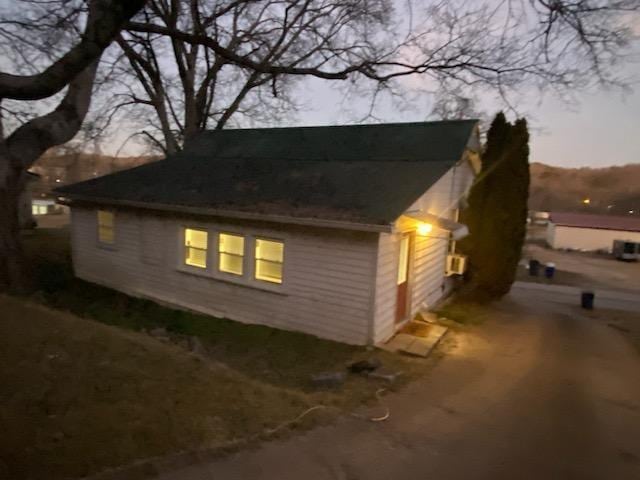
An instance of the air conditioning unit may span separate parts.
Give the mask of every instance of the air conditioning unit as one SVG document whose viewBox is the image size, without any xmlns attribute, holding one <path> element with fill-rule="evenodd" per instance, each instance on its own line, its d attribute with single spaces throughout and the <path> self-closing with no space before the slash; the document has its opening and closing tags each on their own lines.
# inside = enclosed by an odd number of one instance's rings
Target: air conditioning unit
<svg viewBox="0 0 640 480">
<path fill-rule="evenodd" d="M 467 258 L 466 256 L 457 254 L 448 254 L 446 262 L 446 275 L 449 276 L 456 275 L 460 275 L 464 274 L 466 268 Z"/>
</svg>

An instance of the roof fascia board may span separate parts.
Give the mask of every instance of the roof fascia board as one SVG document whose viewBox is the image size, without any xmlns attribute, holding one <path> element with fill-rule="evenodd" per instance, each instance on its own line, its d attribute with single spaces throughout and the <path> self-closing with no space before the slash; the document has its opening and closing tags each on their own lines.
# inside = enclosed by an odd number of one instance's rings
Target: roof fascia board
<svg viewBox="0 0 640 480">
<path fill-rule="evenodd" d="M 392 225 L 382 225 L 358 223 L 345 221 L 312 218 L 294 217 L 279 215 L 260 214 L 247 212 L 199 207 L 193 207 L 155 203 L 151 204 L 142 202 L 98 198 L 79 195 L 70 195 L 66 197 L 59 197 L 57 203 L 73 207 L 74 200 L 89 204 L 113 206 L 119 206 L 176 213 L 183 213 L 235 219 L 264 221 L 276 223 L 298 225 L 369 232 L 388 233 L 392 232 Z"/>
</svg>

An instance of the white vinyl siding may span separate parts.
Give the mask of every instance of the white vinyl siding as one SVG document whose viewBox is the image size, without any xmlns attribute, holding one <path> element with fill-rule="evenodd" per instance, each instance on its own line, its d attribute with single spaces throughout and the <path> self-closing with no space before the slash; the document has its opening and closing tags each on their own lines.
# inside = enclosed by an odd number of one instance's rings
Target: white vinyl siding
<svg viewBox="0 0 640 480">
<path fill-rule="evenodd" d="M 95 210 L 72 208 L 72 247 L 75 273 L 81 278 L 138 296 L 220 317 L 224 317 L 246 323 L 263 324 L 284 329 L 301 331 L 321 337 L 353 344 L 367 344 L 370 339 L 371 313 L 377 237 L 375 233 L 346 232 L 338 230 L 277 226 L 270 228 L 248 222 L 243 225 L 208 222 L 196 224 L 198 230 L 205 228 L 211 233 L 232 231 L 245 236 L 246 252 L 254 250 L 256 238 L 279 239 L 285 244 L 282 285 L 254 280 L 253 262 L 246 262 L 248 269 L 244 279 L 235 280 L 235 276 L 217 273 L 217 260 L 211 260 L 214 268 L 184 270 L 177 268 L 184 260 L 184 227 L 190 224 L 184 219 L 118 212 L 118 251 L 96 248 L 90 237 L 97 227 Z M 141 260 L 142 217 L 161 222 L 163 234 L 154 238 L 158 251 L 165 252 L 163 261 L 152 265 Z M 210 248 L 217 253 L 213 238 L 209 238 Z"/>
<path fill-rule="evenodd" d="M 159 219 L 153 217 L 139 216 L 140 228 L 140 258 L 143 263 L 155 265 L 161 263 L 164 259 L 164 255 L 163 244 L 156 239 L 164 234 L 163 222 Z"/>
<path fill-rule="evenodd" d="M 445 276 L 446 258 L 449 249 L 448 232 L 434 227 L 427 236 L 414 235 L 411 271 L 409 275 L 410 309 L 411 318 L 423 307 L 432 307 L 443 298 L 449 287 Z M 377 275 L 375 289 L 374 320 L 374 338 L 376 342 L 385 341 L 395 333 L 395 317 L 397 294 L 398 257 L 400 253 L 402 233 L 415 227 L 415 222 L 403 222 L 401 218 L 396 222 L 394 234 L 380 234 L 377 261 Z M 421 210 L 444 218 L 455 219 L 460 200 L 468 191 L 474 179 L 474 173 L 468 162 L 462 161 L 442 177 L 406 211 Z"/>
</svg>

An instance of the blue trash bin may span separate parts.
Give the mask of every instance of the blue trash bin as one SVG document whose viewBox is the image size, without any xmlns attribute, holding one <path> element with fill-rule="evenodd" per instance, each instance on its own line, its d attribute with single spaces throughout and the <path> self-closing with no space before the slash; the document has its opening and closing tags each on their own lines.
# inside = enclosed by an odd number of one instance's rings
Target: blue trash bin
<svg viewBox="0 0 640 480">
<path fill-rule="evenodd" d="M 583 291 L 581 294 L 581 305 L 583 309 L 592 310 L 594 306 L 594 300 L 595 296 L 594 292 L 587 291 Z"/>
<path fill-rule="evenodd" d="M 547 263 L 545 267 L 545 269 L 544 274 L 547 279 L 551 279 L 554 277 L 555 271 L 556 268 L 554 263 Z"/>
</svg>

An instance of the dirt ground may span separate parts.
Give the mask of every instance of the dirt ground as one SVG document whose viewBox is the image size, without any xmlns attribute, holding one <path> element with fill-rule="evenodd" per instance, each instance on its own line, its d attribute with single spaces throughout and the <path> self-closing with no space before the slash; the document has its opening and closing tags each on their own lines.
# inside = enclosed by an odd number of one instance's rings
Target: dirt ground
<svg viewBox="0 0 640 480">
<path fill-rule="evenodd" d="M 556 277 L 551 281 L 546 280 L 542 275 L 538 277 L 531 277 L 524 266 L 519 266 L 518 279 L 524 281 L 531 281 L 569 285 L 588 288 L 596 288 L 640 293 L 640 262 L 625 262 L 619 261 L 608 255 L 592 253 L 557 251 L 543 246 L 538 243 L 526 243 L 523 254 L 523 260 L 536 259 L 542 263 L 553 262 L 556 266 Z"/>
<path fill-rule="evenodd" d="M 586 316 L 597 319 L 611 328 L 617 331 L 631 342 L 640 354 L 640 312 L 636 313 L 625 312 L 616 310 L 605 310 L 597 309 L 591 312 L 586 312 Z"/>
</svg>

